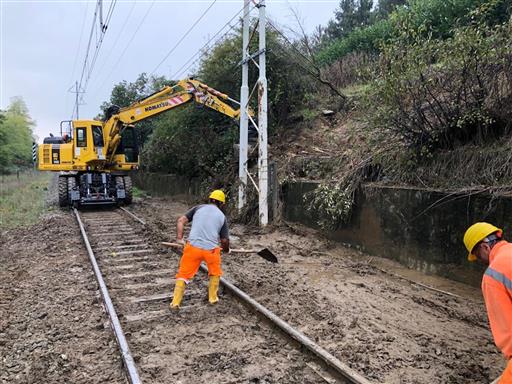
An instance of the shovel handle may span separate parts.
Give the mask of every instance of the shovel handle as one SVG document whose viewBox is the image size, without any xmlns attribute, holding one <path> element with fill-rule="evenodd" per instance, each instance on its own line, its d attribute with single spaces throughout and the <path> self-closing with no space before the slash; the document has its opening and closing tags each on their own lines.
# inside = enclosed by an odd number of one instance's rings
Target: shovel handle
<svg viewBox="0 0 512 384">
<path fill-rule="evenodd" d="M 161 242 L 161 244 L 168 247 L 179 248 L 183 248 L 183 245 L 178 243 L 170 242 Z"/>
<path fill-rule="evenodd" d="M 162 245 L 169 247 L 177 248 L 182 249 L 183 247 L 183 245 L 178 243 L 170 242 L 161 242 Z M 237 249 L 231 249 L 230 251 L 233 253 L 256 253 L 259 251 L 255 250 Z"/>
</svg>

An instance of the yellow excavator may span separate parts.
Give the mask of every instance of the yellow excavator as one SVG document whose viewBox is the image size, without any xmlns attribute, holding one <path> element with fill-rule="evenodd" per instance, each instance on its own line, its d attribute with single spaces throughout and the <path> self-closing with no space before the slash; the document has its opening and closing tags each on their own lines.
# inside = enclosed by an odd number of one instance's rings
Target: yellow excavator
<svg viewBox="0 0 512 384">
<path fill-rule="evenodd" d="M 42 171 L 59 171 L 58 186 L 59 206 L 75 206 L 111 204 L 130 204 L 132 200 L 132 182 L 128 172 L 139 168 L 139 151 L 133 124 L 193 101 L 217 111 L 234 119 L 239 119 L 240 111 L 226 102 L 238 103 L 226 95 L 194 79 L 179 80 L 174 86 L 167 86 L 151 95 L 124 108 L 112 106 L 106 111 L 106 121 L 86 120 L 61 121 L 61 137 L 48 136 L 38 148 L 38 169 Z"/>
</svg>

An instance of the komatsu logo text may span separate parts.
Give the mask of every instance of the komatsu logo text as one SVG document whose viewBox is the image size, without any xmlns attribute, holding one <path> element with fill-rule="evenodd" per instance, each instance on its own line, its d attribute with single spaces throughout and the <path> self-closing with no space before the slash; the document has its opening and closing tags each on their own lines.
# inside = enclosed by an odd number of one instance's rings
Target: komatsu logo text
<svg viewBox="0 0 512 384">
<path fill-rule="evenodd" d="M 170 102 L 166 101 L 158 104 L 146 107 L 145 108 L 145 112 L 146 112 L 160 108 L 164 107 L 169 105 L 169 103 Z"/>
</svg>

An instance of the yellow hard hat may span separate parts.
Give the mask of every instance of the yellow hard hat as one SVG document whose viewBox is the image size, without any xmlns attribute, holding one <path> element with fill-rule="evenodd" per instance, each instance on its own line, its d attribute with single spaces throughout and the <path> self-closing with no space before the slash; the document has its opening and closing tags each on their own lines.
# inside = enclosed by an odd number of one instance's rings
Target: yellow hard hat
<svg viewBox="0 0 512 384">
<path fill-rule="evenodd" d="M 477 260 L 476 256 L 472 254 L 473 248 L 480 242 L 486 238 L 486 237 L 495 232 L 498 232 L 498 237 L 501 237 L 502 233 L 502 229 L 498 228 L 491 224 L 484 222 L 477 222 L 471 226 L 467 229 L 464 235 L 463 241 L 469 253 L 468 256 L 468 261 L 475 261 Z"/>
<path fill-rule="evenodd" d="M 214 190 L 209 196 L 210 199 L 212 199 L 225 203 L 225 195 L 223 191 L 221 190 Z"/>
</svg>

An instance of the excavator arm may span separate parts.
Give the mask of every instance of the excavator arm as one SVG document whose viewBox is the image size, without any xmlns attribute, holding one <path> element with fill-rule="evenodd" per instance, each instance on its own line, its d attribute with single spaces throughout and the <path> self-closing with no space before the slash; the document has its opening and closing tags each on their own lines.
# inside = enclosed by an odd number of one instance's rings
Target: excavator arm
<svg viewBox="0 0 512 384">
<path fill-rule="evenodd" d="M 178 81 L 176 85 L 172 86 L 167 86 L 149 96 L 115 112 L 105 123 L 103 129 L 103 135 L 105 139 L 106 153 L 106 158 L 108 162 L 112 161 L 118 145 L 121 139 L 121 134 L 123 127 L 136 123 L 192 101 L 206 106 L 232 118 L 238 119 L 241 111 L 224 102 L 228 101 L 239 104 L 237 102 L 226 95 L 196 80 L 187 79 Z"/>
</svg>

